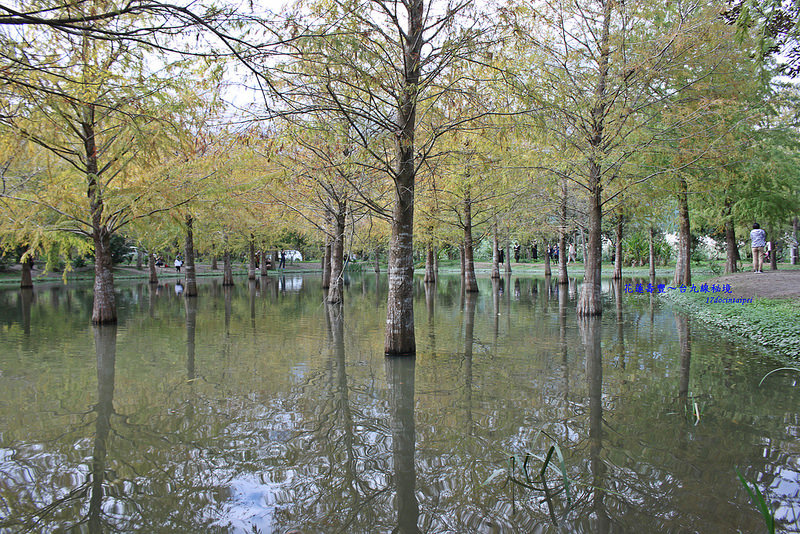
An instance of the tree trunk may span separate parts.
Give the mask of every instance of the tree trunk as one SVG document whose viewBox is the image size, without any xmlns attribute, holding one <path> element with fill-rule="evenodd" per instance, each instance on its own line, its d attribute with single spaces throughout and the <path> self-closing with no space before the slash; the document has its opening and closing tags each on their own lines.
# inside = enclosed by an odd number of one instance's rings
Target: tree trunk
<svg viewBox="0 0 800 534">
<path fill-rule="evenodd" d="M 587 255 L 584 266 L 584 280 L 577 303 L 577 312 L 579 316 L 589 316 L 602 314 L 601 284 L 602 254 L 602 241 L 601 230 L 602 218 L 601 191 L 599 185 L 599 167 L 593 163 L 592 173 L 594 177 L 592 189 L 593 193 L 590 198 L 588 244 L 587 242 Z"/>
<path fill-rule="evenodd" d="M 505 271 L 506 275 L 510 275 L 512 273 L 511 258 L 511 250 L 510 243 L 511 242 L 507 241 L 505 247 Z"/>
<path fill-rule="evenodd" d="M 552 274 L 551 270 L 550 247 L 549 243 L 545 240 L 543 243 L 544 268 L 544 275 L 549 278 Z"/>
<path fill-rule="evenodd" d="M 725 220 L 724 224 L 726 244 L 726 258 L 725 273 L 734 273 L 738 271 L 737 261 L 738 257 L 738 248 L 736 240 L 734 223 L 731 217 L 731 203 L 730 199 L 726 199 L 725 204 Z"/>
<path fill-rule="evenodd" d="M 792 224 L 792 236 L 791 259 L 791 264 L 796 265 L 798 261 L 798 217 L 794 217 Z"/>
<path fill-rule="evenodd" d="M 397 113 L 396 147 L 397 151 L 397 168 L 394 174 L 394 202 L 392 222 L 392 234 L 389 255 L 388 280 L 389 284 L 385 344 L 385 354 L 390 355 L 414 354 L 416 350 L 414 327 L 413 300 L 413 231 L 414 197 L 416 173 L 415 148 L 416 109 L 421 69 L 421 50 L 425 39 L 423 35 L 424 0 L 412 0 L 406 3 L 408 28 L 404 41 L 403 78 L 399 93 L 399 102 Z"/>
<path fill-rule="evenodd" d="M 433 250 L 433 268 L 435 280 L 438 280 L 439 274 L 439 251 L 438 247 L 434 247 Z"/>
<path fill-rule="evenodd" d="M 111 234 L 105 226 L 99 226 L 93 230 L 93 238 L 95 250 L 95 270 L 94 299 L 92 315 L 92 323 L 97 324 L 108 324 L 117 322 L 117 316 L 113 277 L 113 263 L 110 245 Z"/>
<path fill-rule="evenodd" d="M 158 284 L 158 279 L 156 265 L 156 258 L 154 253 L 149 253 L 148 256 L 149 280 L 149 284 Z"/>
<path fill-rule="evenodd" d="M 143 254 L 140 248 L 137 248 L 136 267 L 136 269 L 140 271 L 143 270 Z"/>
<path fill-rule="evenodd" d="M 463 281 L 466 272 L 465 261 L 465 248 L 463 244 L 458 247 L 459 252 L 460 270 L 460 274 Z"/>
<path fill-rule="evenodd" d="M 602 220 L 602 173 L 601 164 L 603 156 L 607 150 L 604 145 L 604 123 L 607 105 L 606 88 L 608 75 L 610 50 L 609 37 L 613 2 L 604 2 L 603 26 L 599 44 L 600 52 L 598 63 L 598 77 L 594 92 L 594 105 L 592 109 L 592 122 L 589 134 L 589 143 L 592 149 L 588 162 L 589 177 L 588 184 L 589 197 L 588 201 L 589 225 L 589 234 L 585 262 L 584 280 L 577 304 L 577 314 L 582 317 L 602 314 L 601 284 L 602 248 L 601 228 Z"/>
<path fill-rule="evenodd" d="M 223 254 L 223 286 L 233 286 L 234 284 L 232 269 L 230 252 L 226 249 Z"/>
<path fill-rule="evenodd" d="M 774 229 L 770 228 L 769 233 L 771 237 L 769 243 L 771 244 L 770 251 L 770 266 L 771 270 L 777 270 L 777 243 L 774 237 L 775 234 Z"/>
<path fill-rule="evenodd" d="M 464 214 L 464 241 L 462 254 L 463 258 L 462 265 L 462 277 L 464 281 L 465 292 L 474 293 L 479 292 L 478 288 L 474 264 L 474 249 L 472 231 L 471 195 L 469 191 L 465 195 Z"/>
<path fill-rule="evenodd" d="M 211 262 L 210 267 L 211 270 L 218 270 L 217 256 L 214 247 L 212 246 Z"/>
<path fill-rule="evenodd" d="M 264 277 L 268 276 L 268 264 L 267 260 L 268 256 L 266 251 L 262 248 L 259 252 L 260 262 L 260 277 Z"/>
<path fill-rule="evenodd" d="M 378 247 L 374 251 L 374 272 L 376 273 L 380 273 L 380 252 Z"/>
<path fill-rule="evenodd" d="M 110 247 L 111 233 L 103 222 L 104 198 L 99 182 L 98 151 L 95 138 L 95 111 L 92 105 L 83 107 L 83 119 L 81 123 L 84 146 L 85 164 L 85 169 L 87 181 L 87 194 L 89 202 L 95 258 L 95 275 L 92 320 L 93 324 L 105 324 L 117 322 L 117 316 L 113 277 L 113 264 Z"/>
<path fill-rule="evenodd" d="M 343 279 L 344 257 L 344 241 L 346 221 L 346 204 L 343 202 L 338 205 L 338 212 L 334 215 L 333 222 L 335 223 L 334 232 L 334 236 L 331 248 L 330 267 L 330 281 L 327 302 L 332 304 L 342 302 L 343 298 Z"/>
<path fill-rule="evenodd" d="M 559 251 L 559 261 L 558 265 L 559 273 L 559 278 L 558 283 L 565 286 L 569 281 L 567 268 L 568 254 L 566 247 L 567 206 L 567 190 L 566 179 L 563 179 L 560 203 L 559 216 L 559 239 L 558 243 Z"/>
<path fill-rule="evenodd" d="M 251 232 L 249 243 L 248 256 L 248 280 L 255 280 L 256 276 L 256 263 L 255 240 L 254 236 Z"/>
<path fill-rule="evenodd" d="M 623 224 L 623 215 L 618 215 L 617 222 L 615 229 L 615 258 L 613 274 L 612 278 L 618 280 L 622 279 L 622 263 L 623 259 L 622 246 Z"/>
<path fill-rule="evenodd" d="M 655 264 L 656 263 L 654 237 L 655 231 L 652 225 L 649 229 L 649 275 L 651 284 L 655 284 L 655 277 L 656 273 Z"/>
<path fill-rule="evenodd" d="M 24 258 L 21 264 L 21 275 L 20 288 L 33 288 L 32 273 L 33 258 L 29 255 Z"/>
<path fill-rule="evenodd" d="M 192 297 L 197 296 L 196 269 L 193 236 L 193 216 L 187 215 L 185 220 L 186 224 L 185 252 L 185 273 L 186 287 L 183 294 L 187 297 Z"/>
<path fill-rule="evenodd" d="M 679 211 L 679 241 L 673 285 L 677 287 L 681 285 L 687 286 L 691 286 L 691 242 L 690 225 L 688 201 L 688 185 L 685 177 L 680 176 L 679 181 L 679 190 L 677 195 Z"/>
<path fill-rule="evenodd" d="M 492 264 L 491 279 L 500 279 L 499 262 L 499 244 L 497 224 L 495 221 L 492 228 Z"/>
<path fill-rule="evenodd" d="M 331 278 L 331 257 L 332 253 L 331 246 L 331 234 L 335 232 L 333 225 L 331 214 L 327 212 L 326 217 L 326 224 L 325 247 L 323 258 L 322 287 L 324 289 L 330 288 Z"/>
<path fill-rule="evenodd" d="M 436 279 L 434 271 L 434 266 L 433 247 L 430 245 L 426 245 L 426 257 L 425 268 L 424 283 L 435 283 Z"/>
</svg>

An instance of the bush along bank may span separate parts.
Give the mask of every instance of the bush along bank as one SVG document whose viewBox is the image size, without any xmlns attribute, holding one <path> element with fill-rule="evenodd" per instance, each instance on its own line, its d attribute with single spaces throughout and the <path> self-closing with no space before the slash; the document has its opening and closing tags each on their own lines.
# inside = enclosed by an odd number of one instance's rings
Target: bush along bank
<svg viewBox="0 0 800 534">
<path fill-rule="evenodd" d="M 740 298 L 729 295 L 714 295 L 673 291 L 659 294 L 662 301 L 672 304 L 703 321 L 742 336 L 788 357 L 795 363 L 800 361 L 800 303 L 795 299 Z"/>
</svg>

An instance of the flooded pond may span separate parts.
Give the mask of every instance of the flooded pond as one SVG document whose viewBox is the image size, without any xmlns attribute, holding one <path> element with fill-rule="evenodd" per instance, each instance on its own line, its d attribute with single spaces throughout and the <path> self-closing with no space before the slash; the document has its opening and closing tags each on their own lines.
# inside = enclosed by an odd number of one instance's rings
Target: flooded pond
<svg viewBox="0 0 800 534">
<path fill-rule="evenodd" d="M 482 278 L 479 295 L 462 294 L 459 277 L 443 277 L 436 287 L 417 286 L 415 310 L 417 358 L 386 358 L 383 354 L 386 277 L 350 276 L 343 310 L 324 305 L 318 276 L 239 280 L 233 289 L 202 279 L 196 300 L 177 295 L 174 284 L 119 283 L 119 326 L 91 327 L 91 285 L 0 289 L 0 532 L 260 532 L 264 533 L 681 532 L 766 532 L 763 520 L 737 477 L 736 469 L 765 492 L 783 532 L 798 532 L 800 507 L 800 376 L 789 372 L 774 373 L 759 387 L 763 375 L 781 365 L 758 349 L 672 311 L 649 296 L 629 295 L 607 282 L 605 314 L 599 319 L 577 319 L 575 282 L 560 290 L 555 280 L 516 277 L 494 282 Z M 542 482 L 538 475 L 549 450 L 552 454 Z"/>
</svg>

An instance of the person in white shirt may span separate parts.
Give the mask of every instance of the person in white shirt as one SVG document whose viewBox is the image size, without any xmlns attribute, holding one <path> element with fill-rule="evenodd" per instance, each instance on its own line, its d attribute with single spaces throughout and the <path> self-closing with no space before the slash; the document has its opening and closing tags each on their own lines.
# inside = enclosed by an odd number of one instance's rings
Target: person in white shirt
<svg viewBox="0 0 800 534">
<path fill-rule="evenodd" d="M 764 258 L 764 251 L 766 244 L 766 232 L 762 229 L 758 223 L 753 223 L 753 229 L 750 235 L 753 260 L 753 273 L 762 273 L 762 270 Z"/>
</svg>

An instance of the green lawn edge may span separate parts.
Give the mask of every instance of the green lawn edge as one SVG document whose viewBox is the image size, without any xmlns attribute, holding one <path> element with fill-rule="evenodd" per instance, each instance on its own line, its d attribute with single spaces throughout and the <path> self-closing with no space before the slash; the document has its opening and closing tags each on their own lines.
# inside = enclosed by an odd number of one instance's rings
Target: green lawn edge
<svg viewBox="0 0 800 534">
<path fill-rule="evenodd" d="M 732 297 L 729 295 L 672 291 L 658 295 L 662 301 L 706 323 L 725 330 L 754 342 L 774 352 L 788 363 L 800 363 L 800 302 L 796 299 L 782 299 L 752 298 L 750 302 L 742 303 L 713 303 L 706 300 L 715 296 Z M 696 285 L 714 277 L 709 276 L 695 281 Z"/>
</svg>

